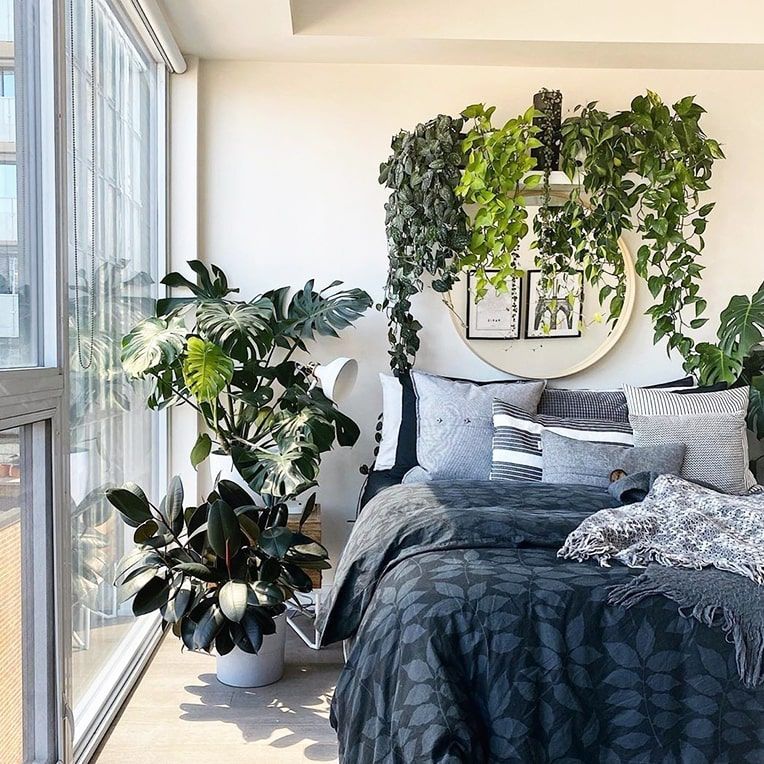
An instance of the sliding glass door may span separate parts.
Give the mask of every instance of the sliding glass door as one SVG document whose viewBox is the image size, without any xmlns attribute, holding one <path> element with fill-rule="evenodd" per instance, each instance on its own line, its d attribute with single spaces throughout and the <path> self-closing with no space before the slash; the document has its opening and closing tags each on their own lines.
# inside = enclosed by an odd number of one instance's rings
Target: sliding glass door
<svg viewBox="0 0 764 764">
<path fill-rule="evenodd" d="M 73 0 L 70 4 L 68 63 L 72 110 L 69 127 L 69 159 L 72 182 L 68 280 L 72 582 L 71 587 L 72 648 L 71 665 L 76 740 L 85 744 L 123 688 L 159 626 L 156 618 L 136 620 L 112 583 L 116 564 L 132 543 L 131 534 L 104 498 L 105 488 L 131 480 L 157 496 L 165 480 L 164 420 L 145 406 L 145 390 L 127 380 L 121 369 L 119 339 L 141 318 L 153 312 L 164 266 L 161 139 L 164 123 L 164 70 L 146 55 L 116 6 L 102 0 Z"/>
</svg>

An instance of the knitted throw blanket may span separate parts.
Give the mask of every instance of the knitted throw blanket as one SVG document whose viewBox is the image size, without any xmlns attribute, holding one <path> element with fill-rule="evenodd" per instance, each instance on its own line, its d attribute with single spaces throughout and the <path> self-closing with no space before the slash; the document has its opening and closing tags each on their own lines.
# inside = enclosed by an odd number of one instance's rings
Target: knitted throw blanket
<svg viewBox="0 0 764 764">
<path fill-rule="evenodd" d="M 764 682 L 764 517 L 764 493 L 730 496 L 696 485 L 676 476 L 660 475 L 642 503 L 598 511 L 582 522 L 567 538 L 557 556 L 577 560 L 596 559 L 602 566 L 616 560 L 630 567 L 649 566 L 645 572 L 628 583 L 611 590 L 609 603 L 629 607 L 651 595 L 663 595 L 677 602 L 683 615 L 693 617 L 708 625 L 722 627 L 735 644 L 737 664 L 741 678 L 748 687 Z"/>
</svg>

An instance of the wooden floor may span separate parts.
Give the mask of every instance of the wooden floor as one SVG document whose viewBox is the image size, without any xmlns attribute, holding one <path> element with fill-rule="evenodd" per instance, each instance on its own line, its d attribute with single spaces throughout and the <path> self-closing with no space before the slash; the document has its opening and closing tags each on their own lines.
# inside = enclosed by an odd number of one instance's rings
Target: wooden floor
<svg viewBox="0 0 764 764">
<path fill-rule="evenodd" d="M 285 675 L 280 682 L 265 688 L 242 690 L 223 686 L 215 679 L 215 658 L 201 654 L 181 652 L 179 643 L 171 634 L 165 639 L 104 744 L 92 761 L 101 764 L 132 762 L 143 764 L 186 764 L 190 761 L 282 764 L 302 762 L 337 762 L 337 747 L 335 734 L 328 721 L 328 706 L 342 663 L 341 649 L 335 647 L 314 651 L 306 647 L 290 630 L 288 634 Z"/>
</svg>

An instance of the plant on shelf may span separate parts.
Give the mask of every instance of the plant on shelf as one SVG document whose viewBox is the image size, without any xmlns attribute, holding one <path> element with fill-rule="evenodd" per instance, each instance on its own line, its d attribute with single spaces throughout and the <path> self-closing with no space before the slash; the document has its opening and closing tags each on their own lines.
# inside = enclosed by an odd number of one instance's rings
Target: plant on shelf
<svg viewBox="0 0 764 764">
<path fill-rule="evenodd" d="M 698 329 L 708 320 L 702 316 L 707 304 L 698 291 L 703 265 L 697 261 L 706 245 L 703 236 L 713 203 L 701 204 L 701 194 L 708 190 L 714 161 L 724 156 L 717 141 L 706 136 L 699 122 L 705 110 L 689 95 L 669 107 L 652 91 L 633 99 L 629 108 L 611 115 L 597 108 L 596 102 L 579 109 L 562 123 L 561 170 L 579 182 L 553 221 L 555 256 L 538 261 L 542 270 L 553 271 L 571 262 L 582 269 L 588 282 L 601 285 L 600 301 L 608 300 L 609 319 L 616 320 L 624 304 L 624 264 L 617 240 L 625 230 L 635 230 L 642 240 L 635 263 L 636 273 L 646 282 L 655 302 L 647 311 L 654 325 L 654 342 L 666 339 L 668 352 L 675 349 L 683 356 L 687 372 L 696 371 L 698 359 L 688 330 Z"/>
<path fill-rule="evenodd" d="M 378 307 L 388 315 L 391 367 L 398 372 L 410 369 L 419 347 L 418 333 L 422 326 L 412 315 L 412 297 L 423 290 L 425 273 L 431 278 L 430 285 L 436 292 L 445 293 L 451 288 L 459 273 L 455 259 L 465 253 L 469 240 L 467 216 L 455 190 L 460 181 L 463 162 L 461 148 L 463 120 L 441 115 L 409 131 L 402 131 L 393 138 L 391 145 L 393 153 L 380 167 L 379 182 L 391 190 L 385 206 L 385 225 L 388 245 L 389 267 L 383 300 Z"/>
<path fill-rule="evenodd" d="M 491 125 L 494 108 L 476 104 L 462 111 L 462 117 L 473 121 L 471 131 L 458 142 L 463 122 L 442 116 L 399 135 L 379 180 L 392 189 L 386 219 L 390 265 L 384 309 L 388 312 L 392 367 L 403 372 L 414 363 L 421 326 L 411 314 L 412 298 L 425 288 L 423 274 L 431 274 L 435 291 L 447 292 L 465 271 L 476 271 L 478 299 L 492 286 L 501 292 L 521 272 L 517 259 L 517 244 L 529 232 L 524 192 L 542 183 L 541 207 L 534 221 L 536 265 L 542 272 L 541 284 L 552 284 L 558 275 L 583 269 L 586 280 L 597 287 L 609 321 L 615 321 L 623 309 L 626 283 L 624 263 L 618 240 L 624 231 L 635 230 L 644 242 L 637 252 L 636 272 L 646 283 L 655 301 L 648 311 L 655 328 L 655 342 L 666 340 L 668 351 L 680 352 L 687 370 L 696 374 L 701 361 L 690 333 L 704 325 L 706 302 L 700 294 L 705 227 L 714 204 L 702 202 L 701 195 L 708 190 L 715 160 L 724 157 L 718 142 L 705 134 L 700 124 L 704 109 L 689 95 L 669 107 L 652 91 L 633 99 L 629 108 L 609 115 L 592 103 L 579 108 L 558 127 L 552 116 L 561 112 L 561 97 L 558 91 L 541 91 L 536 98 L 546 111 L 532 108 L 498 128 Z M 425 173 L 447 169 L 446 191 L 435 195 L 446 204 L 447 215 L 426 215 L 432 207 L 431 195 L 406 191 L 417 187 Z M 552 203 L 548 178 L 559 150 L 561 168 L 575 183 L 569 198 L 561 205 Z M 433 150 L 426 141 L 447 145 L 448 161 L 432 163 Z M 434 130 L 435 123 L 449 126 L 448 138 Z M 454 221 L 458 221 L 458 236 L 451 239 Z M 443 241 L 453 242 L 451 247 L 432 246 Z M 499 270 L 488 278 L 487 268 Z"/>
<path fill-rule="evenodd" d="M 231 456 L 234 466 L 253 490 L 272 506 L 285 501 L 315 485 L 322 455 L 337 442 L 342 446 L 353 446 L 360 433 L 355 423 L 340 411 L 316 383 L 310 364 L 296 359 L 317 336 L 334 336 L 354 323 L 371 304 L 371 298 L 360 289 L 340 290 L 341 282 L 335 282 L 319 292 L 311 280 L 290 298 L 288 288 L 279 288 L 247 301 L 231 299 L 234 292 L 221 268 L 192 261 L 188 264 L 197 276 L 197 283 L 174 271 L 163 279 L 165 286 L 187 288 L 192 296 L 167 298 L 157 301 L 156 315 L 139 322 L 122 340 L 122 364 L 129 377 L 149 380 L 151 388 L 147 401 L 152 410 L 183 403 L 197 410 L 208 430 L 200 434 L 190 454 L 195 468 L 214 450 Z"/>
<path fill-rule="evenodd" d="M 542 175 L 528 174 L 537 164 L 531 152 L 543 146 L 535 136 L 540 129 L 532 123 L 537 111 L 532 106 L 523 115 L 510 119 L 500 127 L 493 127 L 491 120 L 496 107 L 477 104 L 466 107 L 461 116 L 474 124 L 461 144 L 465 164 L 459 185 L 455 189 L 457 196 L 475 211 L 470 216 L 471 234 L 467 253 L 456 257 L 455 267 L 462 272 L 473 271 L 476 297 L 481 300 L 492 286 L 498 293 L 505 292 L 523 272 L 519 267 L 518 250 L 520 242 L 528 233 L 528 215 L 522 191 L 538 186 Z"/>
<path fill-rule="evenodd" d="M 137 617 L 157 610 L 189 650 L 215 651 L 223 657 L 236 648 L 251 655 L 259 652 L 264 637 L 275 632 L 274 618 L 285 611 L 285 602 L 296 592 L 311 592 L 312 584 L 306 570 L 329 568 L 327 549 L 300 532 L 287 529 L 287 507 L 255 504 L 249 494 L 233 482 L 221 480 L 206 500 L 196 507 L 184 507 L 183 485 L 177 476 L 170 481 L 166 497 L 156 506 L 135 483 L 106 491 L 107 498 L 134 531 L 135 549 L 124 557 L 116 570 L 121 600 L 132 598 L 132 611 Z M 315 496 L 310 496 L 300 521 L 300 529 L 313 510 Z"/>
</svg>

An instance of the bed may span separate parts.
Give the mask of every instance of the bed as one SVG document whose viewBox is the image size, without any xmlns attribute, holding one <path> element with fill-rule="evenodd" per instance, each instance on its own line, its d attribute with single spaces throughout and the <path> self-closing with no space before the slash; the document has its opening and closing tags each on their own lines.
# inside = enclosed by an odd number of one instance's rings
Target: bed
<svg viewBox="0 0 764 764">
<path fill-rule="evenodd" d="M 323 645 L 347 639 L 351 646 L 332 701 L 331 721 L 338 734 L 342 762 L 421 762 L 675 762 L 683 764 L 764 762 L 764 689 L 746 689 L 739 680 L 732 649 L 721 632 L 682 616 L 669 600 L 655 596 L 628 610 L 606 604 L 609 587 L 629 580 L 638 571 L 558 560 L 556 552 L 567 535 L 586 515 L 618 503 L 605 489 L 522 482 L 434 482 L 389 488 L 374 498 L 361 512 L 336 573 L 334 591 L 318 622 Z"/>
</svg>

